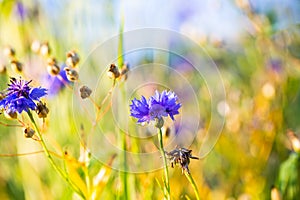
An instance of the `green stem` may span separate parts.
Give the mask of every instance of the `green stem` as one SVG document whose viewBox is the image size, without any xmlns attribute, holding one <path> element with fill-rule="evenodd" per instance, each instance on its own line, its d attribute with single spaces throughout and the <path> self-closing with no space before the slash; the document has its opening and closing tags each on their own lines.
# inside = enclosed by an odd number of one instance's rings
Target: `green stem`
<svg viewBox="0 0 300 200">
<path fill-rule="evenodd" d="M 124 63 L 124 59 L 123 55 L 124 51 L 123 46 L 123 38 L 124 22 L 124 17 L 122 12 L 121 15 L 121 20 L 119 30 L 119 37 L 118 52 L 118 67 L 122 67 L 122 66 Z"/>
<path fill-rule="evenodd" d="M 196 197 L 197 200 L 201 200 L 200 199 L 198 188 L 191 174 L 187 172 L 185 172 L 185 175 L 192 186 L 195 193 Z"/>
<path fill-rule="evenodd" d="M 124 194 L 124 198 L 125 200 L 129 199 L 128 196 L 128 189 L 127 185 L 128 181 L 126 180 L 128 180 L 127 167 L 127 163 L 126 146 L 126 135 L 123 131 L 123 133 L 121 133 L 122 137 L 122 142 L 123 158 L 123 162 L 124 172 L 122 174 L 123 180 Z"/>
<path fill-rule="evenodd" d="M 169 200 L 170 200 L 170 188 L 169 181 L 168 168 L 167 161 L 164 149 L 163 143 L 162 132 L 161 128 L 158 128 L 159 131 L 158 132 L 159 148 L 161 154 L 163 159 L 164 169 L 164 177 L 165 175 L 164 179 L 165 193 L 165 197 Z"/>
<path fill-rule="evenodd" d="M 33 117 L 30 111 L 27 112 L 27 113 L 29 117 L 35 128 L 39 138 L 44 151 L 50 163 L 56 171 L 57 172 L 61 175 L 70 186 L 81 198 L 86 199 L 82 191 L 73 183 L 71 181 L 67 175 L 57 166 L 52 157 L 41 134 Z"/>
</svg>

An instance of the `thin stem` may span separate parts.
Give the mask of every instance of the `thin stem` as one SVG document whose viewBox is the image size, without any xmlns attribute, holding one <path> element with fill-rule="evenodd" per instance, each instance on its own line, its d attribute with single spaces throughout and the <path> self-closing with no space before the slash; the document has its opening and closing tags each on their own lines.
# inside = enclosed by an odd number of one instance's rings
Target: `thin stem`
<svg viewBox="0 0 300 200">
<path fill-rule="evenodd" d="M 169 200 L 170 200 L 170 188 L 169 181 L 168 168 L 167 161 L 164 149 L 163 143 L 162 132 L 161 128 L 158 128 L 159 131 L 158 132 L 159 148 L 161 154 L 163 159 L 164 169 L 164 177 L 165 175 L 164 179 L 165 193 L 165 197 Z"/>
<path fill-rule="evenodd" d="M 191 174 L 192 173 L 185 172 L 185 175 L 192 186 L 195 193 L 196 197 L 197 200 L 201 200 L 200 199 L 198 188 Z"/>
<path fill-rule="evenodd" d="M 50 163 L 53 167 L 65 180 L 70 186 L 73 190 L 74 191 L 78 194 L 84 199 L 86 199 L 82 191 L 73 183 L 71 181 L 67 175 L 57 166 L 52 157 L 50 152 L 47 147 L 41 133 L 40 134 L 39 128 L 38 128 L 36 123 L 30 111 L 27 112 L 27 113 L 29 117 L 35 128 L 39 138 L 40 138 L 40 141 L 46 155 Z"/>
<path fill-rule="evenodd" d="M 123 162 L 124 172 L 120 172 L 122 173 L 122 178 L 124 193 L 124 199 L 129 199 L 128 190 L 128 182 L 127 165 L 127 159 L 126 150 L 127 152 L 126 147 L 126 134 L 123 132 L 119 133 L 122 135 L 121 138 L 123 154 Z"/>
</svg>

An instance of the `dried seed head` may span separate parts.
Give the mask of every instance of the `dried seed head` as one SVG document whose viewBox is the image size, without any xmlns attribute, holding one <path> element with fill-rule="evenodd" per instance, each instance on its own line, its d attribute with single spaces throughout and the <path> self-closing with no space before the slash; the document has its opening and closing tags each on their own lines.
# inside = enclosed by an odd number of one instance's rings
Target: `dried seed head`
<svg viewBox="0 0 300 200">
<path fill-rule="evenodd" d="M 7 119 L 16 119 L 17 117 L 17 112 L 15 111 L 9 110 L 5 110 L 4 115 Z"/>
<path fill-rule="evenodd" d="M 27 126 L 24 130 L 24 136 L 27 138 L 32 138 L 35 133 L 35 132 L 32 128 L 28 127 Z"/>
<path fill-rule="evenodd" d="M 92 92 L 92 90 L 86 86 L 82 86 L 80 89 L 80 95 L 82 99 L 88 98 L 91 94 Z"/>
<path fill-rule="evenodd" d="M 168 153 L 167 151 L 166 154 L 167 158 L 170 160 L 171 166 L 173 169 L 174 165 L 180 165 L 181 169 L 183 174 L 185 170 L 186 173 L 190 173 L 188 166 L 190 162 L 190 159 L 199 159 L 198 157 L 192 156 L 191 152 L 193 151 L 185 148 L 177 148 Z"/>
<path fill-rule="evenodd" d="M 5 74 L 6 72 L 6 66 L 5 65 L 0 63 L 0 74 Z"/>
<path fill-rule="evenodd" d="M 41 44 L 40 47 L 39 51 L 41 55 L 46 57 L 50 55 L 51 51 L 50 47 L 48 42 L 45 42 Z"/>
<path fill-rule="evenodd" d="M 11 62 L 11 66 L 14 71 L 17 72 L 21 73 L 23 69 L 23 64 L 20 62 L 16 60 L 12 60 Z"/>
<path fill-rule="evenodd" d="M 70 67 L 74 67 L 79 63 L 80 59 L 78 53 L 73 50 L 68 52 L 67 53 L 66 57 L 67 55 L 66 64 L 66 65 Z"/>
<path fill-rule="evenodd" d="M 127 80 L 128 77 L 129 67 L 128 63 L 125 63 L 122 68 L 121 71 L 121 76 L 124 77 L 124 80 Z"/>
<path fill-rule="evenodd" d="M 10 58 L 11 59 L 13 59 L 15 56 L 15 51 L 12 47 L 8 46 L 4 48 L 4 55 Z"/>
<path fill-rule="evenodd" d="M 46 118 L 49 112 L 49 110 L 46 105 L 46 103 L 38 102 L 37 105 L 36 109 L 36 113 L 37 113 L 39 118 Z"/>
<path fill-rule="evenodd" d="M 58 75 L 60 71 L 60 67 L 59 67 L 55 58 L 48 58 L 47 63 L 48 61 L 47 70 L 49 74 L 54 76 Z"/>
<path fill-rule="evenodd" d="M 288 131 L 288 132 L 287 134 L 290 141 L 292 145 L 293 150 L 298 153 L 300 153 L 300 141 L 299 139 L 293 131 Z"/>
<path fill-rule="evenodd" d="M 41 44 L 39 41 L 36 40 L 32 42 L 31 46 L 31 50 L 35 53 L 39 53 L 40 52 Z"/>
<path fill-rule="evenodd" d="M 107 73 L 108 77 L 111 78 L 115 79 L 119 77 L 120 76 L 120 72 L 118 68 L 115 64 L 111 64 L 109 69 Z"/>
<path fill-rule="evenodd" d="M 65 69 L 67 77 L 68 80 L 73 82 L 78 80 L 79 76 L 78 72 L 76 70 L 72 69 L 66 67 Z"/>
</svg>

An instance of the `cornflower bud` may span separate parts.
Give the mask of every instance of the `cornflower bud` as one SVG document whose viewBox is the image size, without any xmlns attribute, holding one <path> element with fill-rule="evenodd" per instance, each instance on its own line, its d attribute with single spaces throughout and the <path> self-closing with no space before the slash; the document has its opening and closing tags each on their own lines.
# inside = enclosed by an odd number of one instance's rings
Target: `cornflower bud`
<svg viewBox="0 0 300 200">
<path fill-rule="evenodd" d="M 126 72 L 129 72 L 129 65 L 126 63 L 125 63 L 122 68 L 121 71 L 121 76 L 124 77 L 124 80 L 127 80 L 128 76 L 128 73 Z"/>
<path fill-rule="evenodd" d="M 71 69 L 68 67 L 67 66 L 64 70 L 66 71 L 67 78 L 68 80 L 73 82 L 78 80 L 79 76 L 78 72 L 76 70 L 72 69 Z"/>
<path fill-rule="evenodd" d="M 73 68 L 79 63 L 80 59 L 78 54 L 73 50 L 68 52 L 67 53 L 66 65 L 69 67 L 73 67 Z"/>
<path fill-rule="evenodd" d="M 15 56 L 15 51 L 12 47 L 8 46 L 4 49 L 4 55 L 10 58 L 11 59 L 13 59 Z"/>
<path fill-rule="evenodd" d="M 47 69 L 47 70 L 49 74 L 54 76 L 58 75 L 60 71 L 60 67 L 59 67 L 55 58 L 49 58 L 47 62 L 48 62 Z"/>
<path fill-rule="evenodd" d="M 86 86 L 82 86 L 80 89 L 80 94 L 82 99 L 88 98 L 91 94 L 92 92 L 92 90 Z"/>
<path fill-rule="evenodd" d="M 32 42 L 31 46 L 31 50 L 35 53 L 39 53 L 40 52 L 41 44 L 39 41 L 36 40 Z"/>
<path fill-rule="evenodd" d="M 27 126 L 24 130 L 24 136 L 27 138 L 32 138 L 35 133 L 35 132 L 32 128 L 28 127 Z"/>
<path fill-rule="evenodd" d="M 16 60 L 12 60 L 11 62 L 11 66 L 14 71 L 17 72 L 21 73 L 23 69 L 23 64 L 20 62 Z"/>
<path fill-rule="evenodd" d="M 48 42 L 45 42 L 41 44 L 40 47 L 39 51 L 41 55 L 46 57 L 50 55 L 51 51 L 50 47 Z"/>
<path fill-rule="evenodd" d="M 120 72 L 118 68 L 115 64 L 111 64 L 109 69 L 107 73 L 108 77 L 111 78 L 115 79 L 119 77 L 120 76 Z"/>
<path fill-rule="evenodd" d="M 17 117 L 17 112 L 15 111 L 9 110 L 5 110 L 4 115 L 6 118 L 11 119 L 16 119 Z"/>
<path fill-rule="evenodd" d="M 43 104 L 42 102 L 38 102 L 36 108 L 36 113 L 37 113 L 39 118 L 46 118 L 49 112 L 49 110 L 46 105 L 46 103 Z"/>
</svg>

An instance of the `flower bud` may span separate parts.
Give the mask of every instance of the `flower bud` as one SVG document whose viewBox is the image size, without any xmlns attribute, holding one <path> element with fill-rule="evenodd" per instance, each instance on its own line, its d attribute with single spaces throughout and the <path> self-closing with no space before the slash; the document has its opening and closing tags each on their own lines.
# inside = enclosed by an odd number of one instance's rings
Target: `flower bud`
<svg viewBox="0 0 300 200">
<path fill-rule="evenodd" d="M 9 46 L 5 48 L 4 51 L 4 55 L 10 58 L 11 59 L 15 57 L 15 50 L 11 47 Z"/>
<path fill-rule="evenodd" d="M 68 80 L 73 82 L 78 80 L 79 76 L 78 72 L 76 70 L 68 68 L 69 67 L 65 67 L 65 69 L 67 77 Z"/>
<path fill-rule="evenodd" d="M 17 112 L 15 111 L 9 110 L 5 110 L 4 115 L 7 119 L 16 119 L 17 117 Z"/>
<path fill-rule="evenodd" d="M 39 53 L 40 52 L 41 44 L 39 41 L 36 40 L 32 42 L 31 47 L 32 52 L 37 53 Z"/>
<path fill-rule="evenodd" d="M 91 94 L 92 92 L 92 90 L 86 86 L 82 86 L 80 89 L 80 94 L 82 99 L 88 98 Z"/>
<path fill-rule="evenodd" d="M 37 113 L 39 118 L 46 118 L 49 112 L 49 110 L 46 105 L 46 103 L 43 104 L 42 102 L 38 102 L 37 105 L 36 109 L 36 113 Z"/>
<path fill-rule="evenodd" d="M 121 76 L 124 77 L 124 80 L 127 80 L 128 76 L 128 73 L 126 72 L 129 72 L 129 65 L 126 63 L 125 63 L 122 68 L 121 71 Z"/>
<path fill-rule="evenodd" d="M 24 130 L 24 136 L 27 138 L 32 138 L 35 133 L 35 132 L 32 128 L 28 127 L 27 126 Z"/>
<path fill-rule="evenodd" d="M 115 64 L 111 64 L 109 69 L 107 73 L 108 77 L 111 78 L 115 79 L 119 77 L 120 75 L 119 69 L 118 68 Z"/>
<path fill-rule="evenodd" d="M 40 47 L 39 51 L 41 55 L 46 57 L 50 55 L 51 51 L 50 47 L 48 43 L 49 42 L 45 42 L 41 44 Z"/>
<path fill-rule="evenodd" d="M 20 62 L 16 60 L 12 60 L 11 62 L 11 66 L 14 71 L 17 72 L 21 73 L 23 69 L 23 64 Z"/>
<path fill-rule="evenodd" d="M 78 54 L 73 50 L 71 52 L 70 50 L 67 54 L 66 65 L 70 67 L 74 67 L 79 63 L 80 59 Z"/>
<path fill-rule="evenodd" d="M 49 74 L 54 76 L 58 75 L 60 71 L 60 67 L 59 67 L 55 58 L 49 58 L 48 61 L 47 70 Z"/>
</svg>

